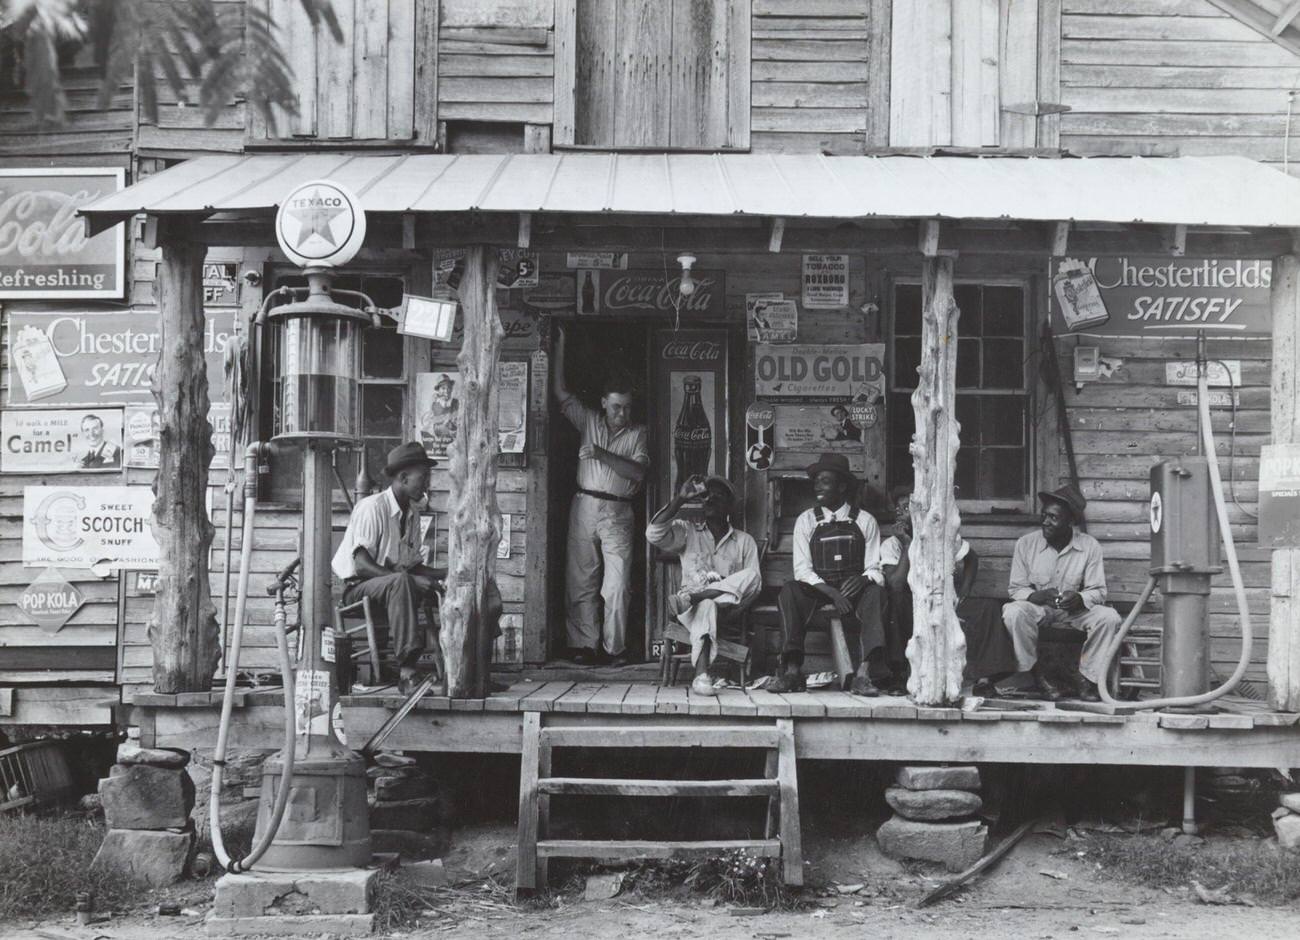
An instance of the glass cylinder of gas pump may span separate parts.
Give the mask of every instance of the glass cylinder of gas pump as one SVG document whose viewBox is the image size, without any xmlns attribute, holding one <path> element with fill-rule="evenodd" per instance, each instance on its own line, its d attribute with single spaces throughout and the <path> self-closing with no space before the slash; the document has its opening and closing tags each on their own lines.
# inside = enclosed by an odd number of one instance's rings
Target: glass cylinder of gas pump
<svg viewBox="0 0 1300 940">
<path fill-rule="evenodd" d="M 280 400 L 278 438 L 317 439 L 332 441 L 353 441 L 359 437 L 358 379 L 360 319 L 307 314 L 285 317 L 281 338 Z"/>
</svg>

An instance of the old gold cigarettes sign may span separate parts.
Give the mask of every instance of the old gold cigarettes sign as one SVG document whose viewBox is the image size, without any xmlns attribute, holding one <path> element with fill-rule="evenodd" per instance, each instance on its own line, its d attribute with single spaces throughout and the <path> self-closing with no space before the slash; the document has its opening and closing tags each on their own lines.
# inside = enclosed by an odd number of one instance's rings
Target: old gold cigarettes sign
<svg viewBox="0 0 1300 940">
<path fill-rule="evenodd" d="M 831 345 L 757 345 L 755 355 L 756 394 L 759 398 L 779 400 L 847 400 L 875 401 L 884 394 L 883 344 Z"/>
</svg>

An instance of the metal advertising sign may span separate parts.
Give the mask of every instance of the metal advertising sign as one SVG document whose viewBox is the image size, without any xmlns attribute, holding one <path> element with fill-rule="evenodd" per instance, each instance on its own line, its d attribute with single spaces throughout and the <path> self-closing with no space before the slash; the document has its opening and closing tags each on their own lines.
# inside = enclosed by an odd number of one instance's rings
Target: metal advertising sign
<svg viewBox="0 0 1300 940">
<path fill-rule="evenodd" d="M 151 528 L 153 494 L 150 486 L 72 487 L 30 486 L 24 488 L 23 511 L 22 562 L 27 567 L 53 565 L 73 569 L 90 569 L 105 573 L 120 569 L 157 569 L 159 549 Z"/>
<path fill-rule="evenodd" d="M 802 260 L 802 303 L 806 309 L 833 309 L 849 305 L 849 290 L 848 281 L 849 255 L 805 254 Z"/>
<path fill-rule="evenodd" d="M 696 287 L 691 295 L 682 295 L 679 290 L 680 275 L 666 275 L 660 270 L 611 271 L 596 269 L 577 270 L 576 309 L 579 315 L 607 314 L 637 316 L 680 313 L 684 317 L 721 317 L 725 312 L 725 273 L 719 270 L 696 270 L 691 273 Z"/>
<path fill-rule="evenodd" d="M 875 402 L 884 395 L 884 344 L 832 345 L 797 345 L 758 345 L 755 350 L 756 393 L 759 398 L 776 400 L 815 401 L 856 401 Z"/>
<path fill-rule="evenodd" d="M 1266 260 L 1214 259 L 1127 256 L 1083 258 L 1051 257 L 1051 321 L 1056 332 L 1114 336 L 1192 336 L 1204 333 L 1232 336 L 1268 336 L 1271 332 L 1270 290 L 1273 262 Z"/>
<path fill-rule="evenodd" d="M 7 311 L 10 378 L 7 403 L 11 406 L 34 405 L 100 406 L 153 401 L 151 382 L 158 361 L 161 339 L 157 311 L 136 309 L 105 311 Z M 224 385 L 223 352 L 234 331 L 237 308 L 206 310 L 204 348 L 211 399 L 222 398 Z"/>
<path fill-rule="evenodd" d="M 780 451 L 824 452 L 829 451 L 849 453 L 863 451 L 863 425 L 853 419 L 848 402 L 817 405 L 775 405 L 776 423 L 775 446 Z M 853 406 L 860 415 L 863 409 L 875 409 L 874 405 Z"/>
<path fill-rule="evenodd" d="M 1258 539 L 1261 548 L 1300 548 L 1300 444 L 1264 445 L 1261 450 L 1259 478 L 1259 504 Z"/>
<path fill-rule="evenodd" d="M 57 568 L 48 567 L 23 591 L 17 606 L 29 620 L 51 635 L 59 632 L 84 603 L 84 597 L 77 587 L 66 580 Z"/>
<path fill-rule="evenodd" d="M 108 408 L 93 410 L 5 410 L 0 416 L 0 473 L 29 473 L 115 471 L 123 467 L 123 413 L 121 409 Z"/>
<path fill-rule="evenodd" d="M 752 470 L 767 470 L 771 465 L 773 453 L 772 438 L 772 430 L 775 419 L 775 406 L 766 403 L 756 402 L 749 405 L 746 411 L 746 463 Z"/>
<path fill-rule="evenodd" d="M 124 293 L 125 227 L 123 223 L 92 237 L 87 237 L 83 220 L 75 214 L 82 206 L 123 189 L 125 172 L 122 168 L 80 168 L 0 169 L 0 299 L 120 299 Z"/>
<path fill-rule="evenodd" d="M 676 492 L 691 475 L 728 474 L 728 429 L 727 334 L 720 330 L 664 330 L 656 333 L 654 343 L 654 382 L 657 392 L 654 423 L 649 429 L 650 440 L 655 443 L 659 493 Z"/>
<path fill-rule="evenodd" d="M 336 267 L 344 265 L 354 257 L 364 241 L 366 230 L 366 216 L 356 196 L 346 187 L 328 180 L 316 180 L 300 184 L 286 196 L 277 211 L 275 226 L 277 240 L 284 254 L 299 267 Z"/>
</svg>

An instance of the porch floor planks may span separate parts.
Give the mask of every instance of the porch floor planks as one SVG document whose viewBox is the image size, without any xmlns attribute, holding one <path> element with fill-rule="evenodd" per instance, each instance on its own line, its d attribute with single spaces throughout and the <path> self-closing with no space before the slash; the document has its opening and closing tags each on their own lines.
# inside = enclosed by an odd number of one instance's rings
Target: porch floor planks
<svg viewBox="0 0 1300 940">
<path fill-rule="evenodd" d="M 567 692 L 573 687 L 574 683 L 567 681 L 551 681 L 546 683 L 520 700 L 521 711 L 533 711 L 544 712 L 554 710 L 554 701 Z"/>
<path fill-rule="evenodd" d="M 688 710 L 688 697 L 686 688 L 674 686 L 660 687 L 656 697 L 656 706 L 655 710 L 657 714 L 686 714 Z"/>
<path fill-rule="evenodd" d="M 521 681 L 515 683 L 503 692 L 491 694 L 484 704 L 484 711 L 497 712 L 517 712 L 522 710 L 521 701 L 524 697 L 542 688 L 539 683 L 530 681 Z"/>
<path fill-rule="evenodd" d="M 573 712 L 582 713 L 586 712 L 588 701 L 604 687 L 602 683 L 578 683 L 555 700 L 553 704 L 553 710 L 557 712 Z"/>
<path fill-rule="evenodd" d="M 717 697 L 721 715 L 737 717 L 755 717 L 757 713 L 757 708 L 743 689 L 726 688 L 718 690 Z"/>
<path fill-rule="evenodd" d="M 658 690 L 655 685 L 639 683 L 630 685 L 627 694 L 622 701 L 620 711 L 624 714 L 654 714 L 656 698 Z"/>
<path fill-rule="evenodd" d="M 621 705 L 631 687 L 629 683 L 606 684 L 587 700 L 586 711 L 589 713 L 618 714 L 622 712 Z"/>
<path fill-rule="evenodd" d="M 747 690 L 748 699 L 754 704 L 757 717 L 771 717 L 780 718 L 791 717 L 791 710 L 789 704 L 780 696 L 763 689 Z"/>
</svg>

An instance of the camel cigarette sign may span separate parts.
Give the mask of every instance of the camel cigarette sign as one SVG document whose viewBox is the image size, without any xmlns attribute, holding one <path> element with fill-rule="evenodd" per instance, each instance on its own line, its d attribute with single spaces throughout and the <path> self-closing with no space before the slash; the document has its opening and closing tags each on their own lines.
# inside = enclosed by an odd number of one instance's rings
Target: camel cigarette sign
<svg viewBox="0 0 1300 940">
<path fill-rule="evenodd" d="M 120 224 L 89 238 L 78 209 L 123 188 L 125 171 L 120 168 L 80 168 L 0 169 L 0 299 L 115 299 L 124 296 L 125 226 Z"/>
<path fill-rule="evenodd" d="M 1088 258 L 1052 257 L 1051 307 L 1053 326 L 1058 332 L 1114 336 L 1193 336 L 1199 334 L 1234 336 L 1268 336 L 1271 332 L 1270 291 L 1273 262 L 1264 260 L 1173 258 L 1124 256 Z"/>
<path fill-rule="evenodd" d="M 154 569 L 158 567 L 159 549 L 151 527 L 153 494 L 150 486 L 77 487 L 31 486 L 24 488 L 22 558 L 25 567 L 54 565 L 71 569 L 93 569 L 106 572 L 121 569 Z"/>
</svg>

